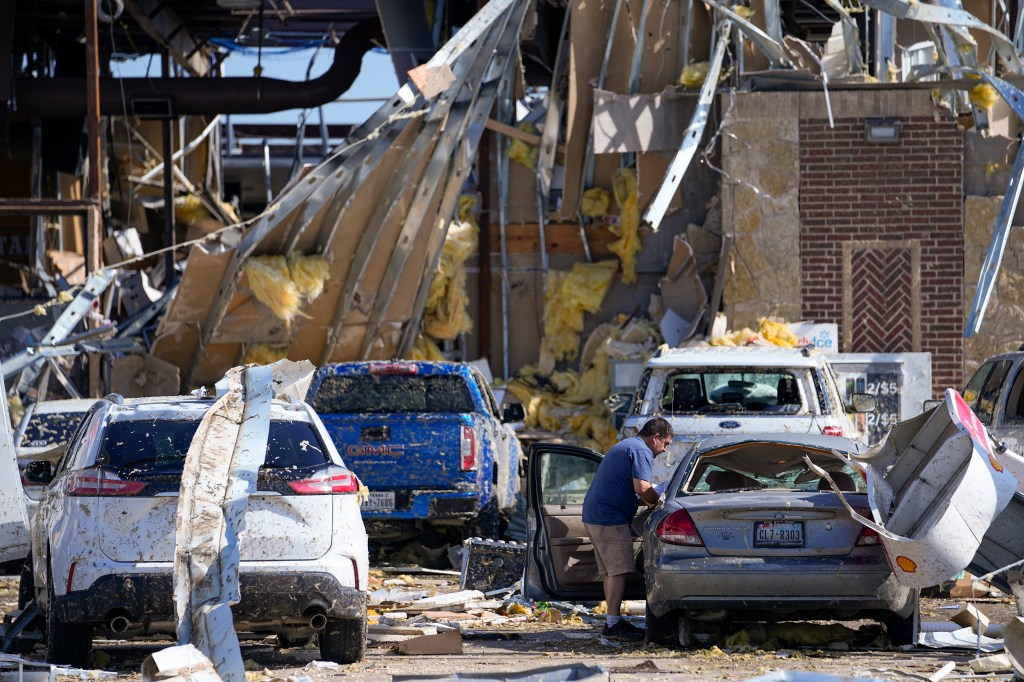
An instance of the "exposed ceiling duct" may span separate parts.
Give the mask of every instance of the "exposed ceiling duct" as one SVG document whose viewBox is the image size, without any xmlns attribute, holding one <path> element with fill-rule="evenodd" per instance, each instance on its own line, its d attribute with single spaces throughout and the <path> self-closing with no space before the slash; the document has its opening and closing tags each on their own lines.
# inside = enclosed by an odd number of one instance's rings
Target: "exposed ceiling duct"
<svg viewBox="0 0 1024 682">
<path fill-rule="evenodd" d="M 378 18 L 361 21 L 345 32 L 335 49 L 334 62 L 323 75 L 308 81 L 289 81 L 258 77 L 195 78 L 100 78 L 100 114 L 107 115 L 169 116 L 229 114 L 263 114 L 287 109 L 316 107 L 333 101 L 349 89 L 360 72 L 363 55 L 373 47 L 384 44 L 384 37 Z M 19 113 L 52 117 L 81 117 L 87 112 L 85 79 L 73 77 L 16 78 L 11 108 Z"/>
</svg>

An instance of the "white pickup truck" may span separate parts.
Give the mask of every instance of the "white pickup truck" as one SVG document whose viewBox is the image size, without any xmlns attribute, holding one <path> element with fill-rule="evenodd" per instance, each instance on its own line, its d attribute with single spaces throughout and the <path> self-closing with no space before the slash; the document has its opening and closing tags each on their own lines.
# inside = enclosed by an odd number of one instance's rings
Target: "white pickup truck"
<svg viewBox="0 0 1024 682">
<path fill-rule="evenodd" d="M 839 392 L 835 375 L 825 356 L 812 348 L 792 349 L 760 346 L 671 348 L 662 345 L 647 362 L 621 432 L 622 437 L 635 435 L 648 419 L 658 416 L 669 419 L 676 435 L 667 456 L 655 459 L 654 479 L 661 481 L 674 470 L 682 455 L 695 443 L 709 436 L 760 433 L 818 433 L 856 439 L 860 437 L 846 411 L 869 412 L 875 409 L 875 396 L 853 393 L 849 409 L 844 403 Z"/>
<path fill-rule="evenodd" d="M 963 390 L 964 400 L 987 428 L 991 436 L 1005 445 L 1007 449 L 1017 453 L 1024 453 L 1024 370 L 1024 345 L 1018 351 L 991 356 L 978 368 Z"/>
</svg>

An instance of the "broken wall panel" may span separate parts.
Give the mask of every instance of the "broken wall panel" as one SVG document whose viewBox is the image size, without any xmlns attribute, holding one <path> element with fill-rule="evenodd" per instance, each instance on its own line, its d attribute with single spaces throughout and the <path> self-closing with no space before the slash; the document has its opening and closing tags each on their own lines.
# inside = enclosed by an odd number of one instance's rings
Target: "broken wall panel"
<svg viewBox="0 0 1024 682">
<path fill-rule="evenodd" d="M 630 152 L 665 151 L 674 151 L 678 149 L 688 121 L 692 115 L 697 101 L 697 93 L 668 90 L 653 94 L 626 95 L 613 92 L 597 90 L 594 94 L 593 129 L 593 147 L 597 154 L 618 154 Z"/>
</svg>

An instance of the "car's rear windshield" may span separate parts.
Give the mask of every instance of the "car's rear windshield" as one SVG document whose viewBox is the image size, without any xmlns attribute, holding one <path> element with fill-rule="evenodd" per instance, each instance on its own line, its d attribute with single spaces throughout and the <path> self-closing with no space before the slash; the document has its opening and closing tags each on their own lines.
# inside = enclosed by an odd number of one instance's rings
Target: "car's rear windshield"
<svg viewBox="0 0 1024 682">
<path fill-rule="evenodd" d="M 55 446 L 69 441 L 87 412 L 53 412 L 51 413 L 33 413 L 30 417 L 19 445 L 21 447 L 38 447 Z"/>
<path fill-rule="evenodd" d="M 465 413 L 474 411 L 473 399 L 465 379 L 458 375 L 425 375 L 384 374 L 380 375 L 330 376 L 324 378 L 312 401 L 313 408 L 321 413 Z"/>
<path fill-rule="evenodd" d="M 827 479 L 808 466 L 805 456 L 816 466 L 826 471 L 841 492 L 866 492 L 866 483 L 854 467 L 826 452 L 790 445 L 766 444 L 754 444 L 747 446 L 731 448 L 723 452 L 712 452 L 698 458 L 680 493 L 711 493 L 727 491 L 752 491 L 770 489 L 809 491 L 834 491 Z"/>
<path fill-rule="evenodd" d="M 108 425 L 97 464 L 127 473 L 137 471 L 165 474 L 180 474 L 191 442 L 200 424 L 199 420 L 161 420 L 130 420 L 114 421 Z M 262 470 L 291 470 L 323 465 L 331 461 L 311 423 L 299 421 L 271 421 L 266 456 Z"/>
<path fill-rule="evenodd" d="M 809 379 L 807 370 L 775 368 L 688 368 L 668 374 L 660 401 L 660 412 L 670 414 L 712 414 L 716 413 L 780 415 L 806 413 L 806 405 L 817 405 L 817 396 L 804 397 L 802 393 L 809 386 L 816 385 Z"/>
</svg>

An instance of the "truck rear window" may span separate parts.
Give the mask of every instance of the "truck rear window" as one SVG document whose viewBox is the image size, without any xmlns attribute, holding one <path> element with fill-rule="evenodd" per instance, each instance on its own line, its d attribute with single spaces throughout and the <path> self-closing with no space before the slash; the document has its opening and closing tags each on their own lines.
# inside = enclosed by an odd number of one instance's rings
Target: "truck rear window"
<svg viewBox="0 0 1024 682">
<path fill-rule="evenodd" d="M 324 378 L 312 401 L 313 408 L 321 413 L 464 413 L 475 411 L 472 396 L 464 378 L 457 375 L 383 375 L 329 376 Z"/>
</svg>

